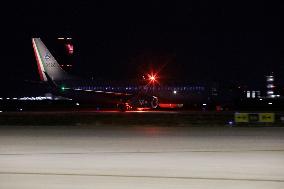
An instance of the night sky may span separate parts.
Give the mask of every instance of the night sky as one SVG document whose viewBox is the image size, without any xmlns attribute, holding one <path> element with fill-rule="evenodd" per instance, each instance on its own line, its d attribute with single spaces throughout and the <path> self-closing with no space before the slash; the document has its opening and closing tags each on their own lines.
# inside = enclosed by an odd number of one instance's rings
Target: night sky
<svg viewBox="0 0 284 189">
<path fill-rule="evenodd" d="M 135 78 L 151 69 L 161 70 L 160 75 L 165 80 L 233 82 L 252 85 L 264 83 L 264 76 L 273 70 L 278 81 L 283 84 L 284 56 L 283 6 L 274 4 L 264 4 L 264 2 L 237 4 L 230 1 L 220 2 L 203 0 L 183 3 L 160 1 L 133 1 L 129 2 L 113 1 L 94 2 L 96 1 L 56 2 L 44 1 L 13 3 L 3 5 L 1 9 L 1 62 L 0 77 L 2 86 L 6 86 L 10 83 L 27 80 L 39 80 L 30 37 L 41 37 L 46 44 L 52 43 L 57 37 L 66 36 L 73 38 L 75 49 L 76 71 L 79 75 L 87 77 L 92 76 L 98 78 L 127 80 Z"/>
</svg>

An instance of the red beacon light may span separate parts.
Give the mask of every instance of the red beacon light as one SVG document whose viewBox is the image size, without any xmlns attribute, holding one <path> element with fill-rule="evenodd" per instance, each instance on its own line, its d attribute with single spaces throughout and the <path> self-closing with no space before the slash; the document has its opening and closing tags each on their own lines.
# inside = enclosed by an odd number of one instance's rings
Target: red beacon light
<svg viewBox="0 0 284 189">
<path fill-rule="evenodd" d="M 150 76 L 150 80 L 153 81 L 157 80 L 156 79 L 155 76 Z"/>
<path fill-rule="evenodd" d="M 148 74 L 148 77 L 149 81 L 153 83 L 156 82 L 157 78 L 156 79 L 156 75 L 150 74 Z"/>
</svg>

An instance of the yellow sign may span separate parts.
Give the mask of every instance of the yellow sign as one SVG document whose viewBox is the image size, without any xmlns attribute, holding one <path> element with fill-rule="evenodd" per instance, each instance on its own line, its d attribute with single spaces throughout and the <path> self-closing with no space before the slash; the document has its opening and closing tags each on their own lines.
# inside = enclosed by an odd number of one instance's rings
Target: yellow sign
<svg viewBox="0 0 284 189">
<path fill-rule="evenodd" d="M 275 114 L 273 113 L 259 113 L 259 122 L 273 123 L 275 120 Z"/>
<path fill-rule="evenodd" d="M 249 122 L 249 117 L 248 113 L 235 113 L 235 122 L 238 123 L 242 123 L 240 122 L 245 123 Z"/>
</svg>

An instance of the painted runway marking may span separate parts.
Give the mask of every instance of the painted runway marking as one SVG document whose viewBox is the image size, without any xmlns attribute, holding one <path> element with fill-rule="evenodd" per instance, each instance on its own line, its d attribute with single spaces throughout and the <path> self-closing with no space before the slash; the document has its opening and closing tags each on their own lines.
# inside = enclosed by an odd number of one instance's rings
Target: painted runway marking
<svg viewBox="0 0 284 189">
<path fill-rule="evenodd" d="M 137 175 L 123 175 L 103 174 L 89 174 L 69 173 L 65 173 L 39 172 L 0 172 L 0 175 L 30 175 L 49 176 L 72 176 L 91 177 L 107 177 L 126 178 L 141 178 L 160 179 L 174 179 L 193 180 L 214 180 L 233 181 L 238 181 L 265 182 L 280 182 L 280 183 L 284 182 L 284 180 L 274 179 L 256 179 L 236 178 L 231 178 L 203 177 L 182 177 L 162 176 L 157 176 Z"/>
<path fill-rule="evenodd" d="M 177 151 L 111 151 L 91 152 L 68 152 L 64 153 L 60 152 L 48 153 L 0 153 L 0 156 L 15 156 L 20 155 L 18 156 L 33 155 L 81 155 L 100 154 L 128 154 L 126 153 L 132 154 L 136 154 L 134 153 L 141 154 L 161 154 L 166 153 L 164 154 L 173 153 L 217 153 L 215 152 L 222 153 L 230 153 L 249 152 L 284 152 L 284 149 L 279 149 L 275 150 L 197 150 Z"/>
</svg>

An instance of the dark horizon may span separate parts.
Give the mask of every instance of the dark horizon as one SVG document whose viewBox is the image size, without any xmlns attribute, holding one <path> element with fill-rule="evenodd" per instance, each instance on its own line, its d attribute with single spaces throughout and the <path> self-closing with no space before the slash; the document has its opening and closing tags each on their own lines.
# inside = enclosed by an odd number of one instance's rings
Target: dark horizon
<svg viewBox="0 0 284 189">
<path fill-rule="evenodd" d="M 78 74 L 87 77 L 93 76 L 97 78 L 123 80 L 134 79 L 152 70 L 158 70 L 163 67 L 160 74 L 163 80 L 179 80 L 192 81 L 234 83 L 259 86 L 265 79 L 265 75 L 273 71 L 277 81 L 283 87 L 284 79 L 282 75 L 284 68 L 284 37 L 280 24 L 282 20 L 280 6 L 272 9 L 263 2 L 247 4 L 219 3 L 207 1 L 180 3 L 153 2 L 149 3 L 101 3 L 84 1 L 75 4 L 62 2 L 54 3 L 20 3 L 8 6 L 2 13 L 4 17 L 1 45 L 2 67 L 0 73 L 1 85 L 7 86 L 16 81 L 33 80 L 39 80 L 31 42 L 31 37 L 41 37 L 45 43 L 50 44 L 49 49 L 53 50 L 52 42 L 58 37 L 64 36 L 73 38 L 76 64 L 74 68 Z"/>
</svg>

